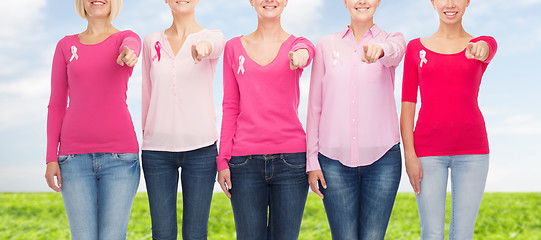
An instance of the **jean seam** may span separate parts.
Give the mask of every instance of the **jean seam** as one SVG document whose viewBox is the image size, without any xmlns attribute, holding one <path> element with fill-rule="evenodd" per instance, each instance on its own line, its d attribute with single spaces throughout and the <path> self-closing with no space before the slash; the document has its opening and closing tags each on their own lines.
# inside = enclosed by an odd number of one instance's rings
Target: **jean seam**
<svg viewBox="0 0 541 240">
<path fill-rule="evenodd" d="M 282 155 L 280 158 L 286 165 L 287 166 L 293 168 L 305 168 L 306 166 L 306 164 L 300 164 L 298 165 L 289 163 L 288 161 L 287 163 L 286 157 Z"/>
<path fill-rule="evenodd" d="M 453 239 L 455 238 L 455 229 L 454 231 L 455 225 L 455 216 L 456 218 L 455 211 L 455 193 L 456 195 L 455 187 L 454 176 L 453 178 L 454 172 L 452 166 L 452 157 L 450 157 L 449 167 L 451 168 L 451 213 L 451 220 L 449 232 L 449 237 L 453 236 Z M 448 239 L 451 240 L 453 240 L 452 239 Z"/>
<path fill-rule="evenodd" d="M 57 156 L 58 164 L 61 165 L 66 163 L 70 161 L 74 156 L 73 154 L 69 154 L 67 155 L 62 155 Z M 58 160 L 58 157 L 60 156 L 67 156 L 65 160 L 62 161 Z"/>
<path fill-rule="evenodd" d="M 130 162 L 134 162 L 138 160 L 139 160 L 139 156 L 138 153 L 132 153 L 135 154 L 138 156 L 136 158 L 132 160 L 133 159 L 128 160 L 122 159 L 118 156 L 119 153 L 113 153 L 112 152 L 112 156 L 116 159 L 121 161 Z M 120 153 L 121 154 L 131 154 L 129 153 Z"/>
<path fill-rule="evenodd" d="M 250 159 L 252 158 L 243 156 L 244 160 L 245 158 L 244 162 L 237 164 L 233 164 L 235 163 L 228 162 L 229 167 L 239 167 L 243 166 L 247 164 L 249 159 Z"/>
</svg>

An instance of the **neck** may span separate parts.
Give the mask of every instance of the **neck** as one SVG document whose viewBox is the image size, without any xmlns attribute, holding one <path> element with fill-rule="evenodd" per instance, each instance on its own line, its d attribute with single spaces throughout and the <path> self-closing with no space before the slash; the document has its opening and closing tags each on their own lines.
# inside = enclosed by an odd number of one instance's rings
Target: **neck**
<svg viewBox="0 0 541 240">
<path fill-rule="evenodd" d="M 282 27 L 280 18 L 278 16 L 278 18 L 271 20 L 266 20 L 258 19 L 258 26 L 254 34 L 258 37 L 265 39 L 273 40 L 282 39 L 282 37 L 285 32 Z"/>
<path fill-rule="evenodd" d="M 168 30 L 182 36 L 185 35 L 195 32 L 200 28 L 201 28 L 197 23 L 195 19 L 195 14 L 193 13 L 189 13 L 191 14 L 173 14 L 173 22 L 171 26 Z"/>
<path fill-rule="evenodd" d="M 364 36 L 366 32 L 374 26 L 373 19 L 371 19 L 368 21 L 358 22 L 360 21 L 354 21 L 352 18 L 349 28 L 352 30 L 356 40 L 357 40 L 358 43 Z"/>
<path fill-rule="evenodd" d="M 440 24 L 438 30 L 435 34 L 436 36 L 451 39 L 461 37 L 467 34 L 462 25 L 461 21 L 454 24 L 447 24 L 440 20 Z"/>
<path fill-rule="evenodd" d="M 102 34 L 111 33 L 115 31 L 116 30 L 111 23 L 108 18 L 101 18 L 97 19 L 91 18 L 87 18 L 88 22 L 87 28 L 84 33 L 85 33 L 93 35 L 98 35 Z"/>
</svg>

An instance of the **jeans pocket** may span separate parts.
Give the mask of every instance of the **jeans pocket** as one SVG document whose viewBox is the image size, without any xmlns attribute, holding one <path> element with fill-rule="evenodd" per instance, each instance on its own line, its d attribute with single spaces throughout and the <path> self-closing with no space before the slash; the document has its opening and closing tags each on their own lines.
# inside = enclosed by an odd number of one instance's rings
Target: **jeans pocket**
<svg viewBox="0 0 541 240">
<path fill-rule="evenodd" d="M 74 155 L 58 155 L 57 160 L 58 158 L 58 163 L 61 164 L 63 164 L 69 161 L 73 156 Z"/>
<path fill-rule="evenodd" d="M 306 154 L 304 153 L 286 153 L 288 154 L 283 154 L 282 160 L 286 165 L 287 166 L 294 168 L 305 168 L 306 166 Z"/>
<path fill-rule="evenodd" d="M 248 162 L 248 157 L 246 156 L 232 156 L 228 164 L 230 168 L 236 167 L 240 167 L 246 165 Z"/>
<path fill-rule="evenodd" d="M 129 162 L 136 161 L 139 159 L 139 154 L 137 153 L 112 153 L 113 157 L 118 160 L 125 161 Z"/>
</svg>

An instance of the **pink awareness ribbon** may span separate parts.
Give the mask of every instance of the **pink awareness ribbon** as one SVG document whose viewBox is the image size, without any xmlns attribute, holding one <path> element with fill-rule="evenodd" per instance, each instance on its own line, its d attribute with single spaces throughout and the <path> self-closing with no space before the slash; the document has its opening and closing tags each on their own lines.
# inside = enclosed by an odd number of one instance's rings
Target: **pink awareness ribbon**
<svg viewBox="0 0 541 240">
<path fill-rule="evenodd" d="M 422 69 L 423 65 L 423 64 L 427 64 L 428 61 L 426 57 L 426 52 L 425 50 L 421 50 L 420 53 L 420 66 Z"/>
<path fill-rule="evenodd" d="M 239 58 L 239 65 L 237 73 L 239 76 L 242 72 L 243 75 L 245 71 L 243 64 L 244 65 L 245 60 L 244 56 L 240 55 Z"/>
<path fill-rule="evenodd" d="M 78 56 L 79 57 L 77 53 L 77 49 L 76 46 L 71 46 L 71 51 L 72 55 L 69 61 L 71 62 L 75 59 L 76 60 L 78 60 Z"/>
<path fill-rule="evenodd" d="M 161 59 L 161 44 L 158 40 L 155 44 L 155 48 L 156 52 L 157 52 L 155 56 L 153 56 L 152 61 L 155 61 L 157 57 L 158 61 L 162 60 Z"/>
</svg>

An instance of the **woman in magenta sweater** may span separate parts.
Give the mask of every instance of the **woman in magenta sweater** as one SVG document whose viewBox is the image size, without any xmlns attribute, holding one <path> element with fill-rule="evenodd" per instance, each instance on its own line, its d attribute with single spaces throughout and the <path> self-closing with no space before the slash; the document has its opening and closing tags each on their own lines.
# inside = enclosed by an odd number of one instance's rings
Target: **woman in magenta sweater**
<svg viewBox="0 0 541 240">
<path fill-rule="evenodd" d="M 299 92 L 299 79 L 304 68 L 310 63 L 315 51 L 313 44 L 307 39 L 286 33 L 282 28 L 280 20 L 281 14 L 288 0 L 249 0 L 258 15 L 258 26 L 255 32 L 248 35 L 234 38 L 227 42 L 224 53 L 224 80 L 223 119 L 222 123 L 219 154 L 217 158 L 218 181 L 227 196 L 231 198 L 238 239 L 298 239 L 299 232 L 308 189 L 307 176 L 305 172 L 306 150 L 305 133 L 298 118 Z"/>
<path fill-rule="evenodd" d="M 77 13 L 88 21 L 87 29 L 79 34 L 66 36 L 58 42 L 53 60 L 51 80 L 51 90 L 47 126 L 47 161 L 46 179 L 49 186 L 57 192 L 61 191 L 70 227 L 72 239 L 125 239 L 132 204 L 139 184 L 140 174 L 138 144 L 131 117 L 126 104 L 127 84 L 141 48 L 140 38 L 133 31 L 119 31 L 110 23 L 119 13 L 122 7 L 122 0 L 75 0 Z"/>
<path fill-rule="evenodd" d="M 482 76 L 497 50 L 497 43 L 491 36 L 474 37 L 466 32 L 462 25 L 462 19 L 470 0 L 430 0 L 439 16 L 440 22 L 438 31 L 430 37 L 414 39 L 408 44 L 405 57 L 402 99 L 401 128 L 405 151 L 406 170 L 411 184 L 416 194 L 421 226 L 421 239 L 444 239 L 445 205 L 449 169 L 451 172 L 452 198 L 452 209 L 449 239 L 472 239 L 476 220 L 483 194 L 489 165 L 489 148 L 485 123 L 477 101 Z M 414 133 L 414 121 L 418 88 L 420 92 L 422 103 Z"/>
</svg>

